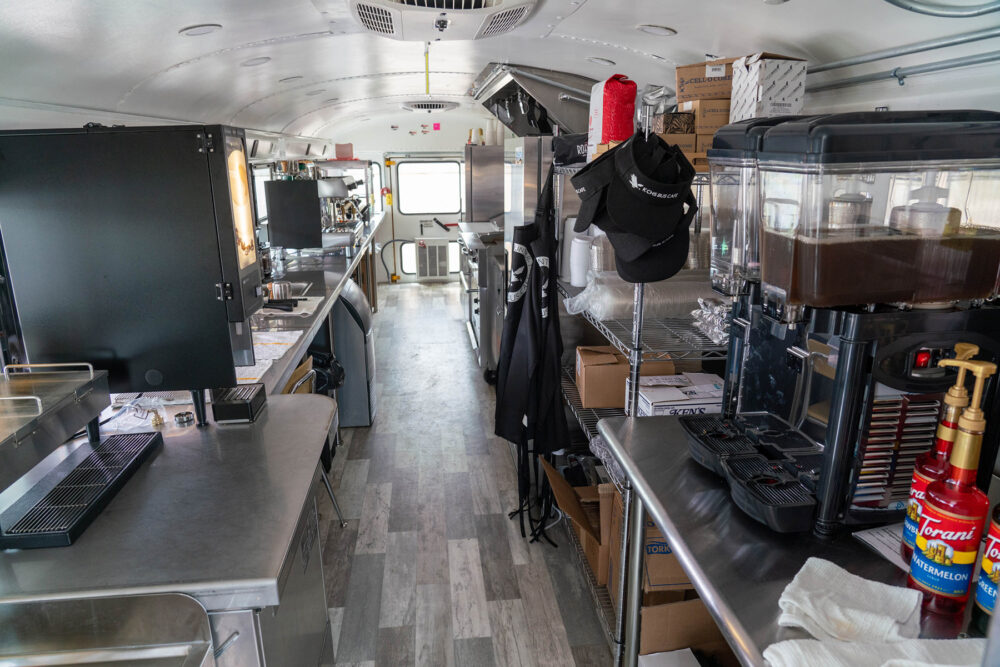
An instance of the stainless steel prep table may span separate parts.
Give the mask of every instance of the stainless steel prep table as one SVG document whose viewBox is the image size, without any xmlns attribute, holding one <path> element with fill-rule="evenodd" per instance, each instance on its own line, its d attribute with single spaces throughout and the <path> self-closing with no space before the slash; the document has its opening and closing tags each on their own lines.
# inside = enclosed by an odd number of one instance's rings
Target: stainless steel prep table
<svg viewBox="0 0 1000 667">
<path fill-rule="evenodd" d="M 299 644 L 305 632 L 322 642 L 326 616 L 314 491 L 320 458 L 336 410 L 334 401 L 316 395 L 270 396 L 267 407 L 253 425 L 175 426 L 169 416 L 163 428 L 164 448 L 139 469 L 73 546 L 62 548 L 0 552 L 0 603 L 178 592 L 194 597 L 210 612 L 217 647 L 238 632 L 261 641 L 236 641 L 220 665 L 256 664 L 243 651 L 275 652 L 279 656 L 298 655 L 292 641 L 277 647 L 263 638 L 283 635 L 274 625 L 296 625 Z M 255 619 L 254 610 L 272 608 Z"/>
<path fill-rule="evenodd" d="M 261 380 L 269 394 L 279 393 L 288 381 L 305 352 L 328 316 L 345 285 L 363 260 L 369 262 L 372 267 L 369 274 L 373 283 L 375 279 L 373 244 L 376 232 L 384 219 L 384 212 L 374 215 L 359 246 L 351 257 L 346 257 L 343 253 L 288 260 L 285 273 L 278 280 L 313 282 L 305 296 L 323 296 L 323 300 L 311 315 L 304 317 L 281 317 L 273 314 L 264 319 L 257 314 L 254 318 L 254 330 L 279 331 L 293 331 L 300 330 L 304 333 L 287 352 L 267 369 Z M 321 274 L 323 278 L 321 285 L 315 278 Z"/>
<path fill-rule="evenodd" d="M 864 578 L 905 587 L 906 574 L 847 534 L 832 540 L 822 540 L 809 534 L 778 534 L 747 516 L 732 502 L 726 483 L 693 461 L 689 455 L 684 432 L 677 417 L 658 416 L 635 419 L 619 417 L 600 420 L 597 427 L 643 505 L 627 521 L 627 526 L 642 525 L 644 512 L 657 524 L 738 658 L 744 665 L 764 665 L 762 650 L 776 641 L 810 637 L 806 632 L 778 626 L 780 594 L 809 557 L 823 557 Z M 923 636 L 955 637 L 954 629 L 934 627 L 925 622 Z M 638 636 L 627 637 L 626 665 L 638 652 Z M 632 594 L 631 583 L 628 606 L 638 613 L 639 596 Z"/>
</svg>

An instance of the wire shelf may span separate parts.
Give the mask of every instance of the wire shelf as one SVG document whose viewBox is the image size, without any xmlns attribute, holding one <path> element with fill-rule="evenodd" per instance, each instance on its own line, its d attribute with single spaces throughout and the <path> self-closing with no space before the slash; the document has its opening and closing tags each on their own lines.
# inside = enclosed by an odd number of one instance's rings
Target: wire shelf
<svg viewBox="0 0 1000 667">
<path fill-rule="evenodd" d="M 563 368 L 562 377 L 562 391 L 566 401 L 586 436 L 588 441 L 598 434 L 597 427 L 598 421 L 605 418 L 621 417 L 625 415 L 624 410 L 617 408 L 606 408 L 598 409 L 584 408 L 573 375 L 573 370 L 569 368 Z"/>
<path fill-rule="evenodd" d="M 728 347 L 714 342 L 704 333 L 695 327 L 693 318 L 685 317 L 675 318 L 644 318 L 642 334 L 643 359 L 669 358 L 675 360 L 724 360 L 727 356 Z M 632 334 L 632 321 L 624 319 L 598 320 L 586 310 L 582 315 L 623 354 L 629 355 L 634 347 L 634 340 Z"/>
<path fill-rule="evenodd" d="M 565 298 L 571 298 L 576 296 L 586 288 L 573 286 L 568 282 L 557 280 L 557 287 L 559 294 Z"/>
</svg>

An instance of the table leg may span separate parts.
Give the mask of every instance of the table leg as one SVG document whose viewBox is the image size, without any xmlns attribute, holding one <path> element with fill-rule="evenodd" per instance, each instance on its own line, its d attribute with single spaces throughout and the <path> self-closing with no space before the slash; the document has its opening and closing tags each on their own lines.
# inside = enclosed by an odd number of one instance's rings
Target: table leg
<svg viewBox="0 0 1000 667">
<path fill-rule="evenodd" d="M 630 484 L 626 480 L 622 488 L 623 518 L 621 529 L 620 549 L 618 561 L 620 565 L 617 572 L 616 600 L 614 600 L 616 625 L 613 638 L 615 645 L 614 665 L 621 667 L 625 664 L 624 643 L 626 623 L 627 603 L 627 577 L 629 561 L 629 528 L 628 517 L 630 516 L 633 494 Z"/>
<path fill-rule="evenodd" d="M 631 503 L 627 509 L 627 520 L 629 537 L 628 544 L 628 561 L 625 603 L 626 607 L 624 635 L 624 666 L 629 667 L 636 667 L 638 662 L 640 630 L 640 612 L 642 600 L 642 577 L 645 540 L 645 512 L 640 498 L 632 491 Z"/>
</svg>

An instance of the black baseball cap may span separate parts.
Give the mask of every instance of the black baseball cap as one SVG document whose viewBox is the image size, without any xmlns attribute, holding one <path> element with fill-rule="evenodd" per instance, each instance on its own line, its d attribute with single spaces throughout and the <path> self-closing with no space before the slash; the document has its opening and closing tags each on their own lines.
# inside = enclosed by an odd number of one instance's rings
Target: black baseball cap
<svg viewBox="0 0 1000 667">
<path fill-rule="evenodd" d="M 684 216 L 683 204 L 690 192 L 695 172 L 691 164 L 677 147 L 668 145 L 655 134 L 648 137 L 639 134 L 632 137 L 615 155 L 615 176 L 608 188 L 606 207 L 616 229 L 658 242 L 674 234 L 674 227 Z M 654 156 L 654 162 L 649 159 L 650 155 Z"/>
<path fill-rule="evenodd" d="M 614 154 L 621 146 L 617 146 L 599 156 L 570 178 L 571 182 L 581 202 L 580 208 L 574 228 L 577 233 L 582 233 L 593 223 L 603 209 L 606 189 L 614 178 Z"/>
<path fill-rule="evenodd" d="M 678 148 L 667 144 L 654 134 L 648 137 L 640 133 L 633 136 L 615 152 L 614 178 L 606 188 L 604 211 L 599 211 L 596 224 L 605 230 L 615 251 L 618 274 L 628 282 L 653 282 L 669 278 L 682 268 L 687 259 L 689 244 L 688 228 L 698 209 L 691 187 L 695 172 L 689 161 Z"/>
</svg>

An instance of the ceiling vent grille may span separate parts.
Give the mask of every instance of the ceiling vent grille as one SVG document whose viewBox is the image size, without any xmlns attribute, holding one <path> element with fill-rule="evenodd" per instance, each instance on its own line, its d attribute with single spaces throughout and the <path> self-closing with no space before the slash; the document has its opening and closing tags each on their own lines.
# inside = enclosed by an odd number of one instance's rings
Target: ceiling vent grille
<svg viewBox="0 0 1000 667">
<path fill-rule="evenodd" d="M 527 6 L 522 6 L 499 12 L 493 15 L 487 24 L 476 38 L 487 38 L 499 35 L 508 32 L 514 28 L 525 18 L 531 8 Z"/>
<path fill-rule="evenodd" d="M 395 32 L 392 14 L 384 8 L 366 4 L 357 3 L 357 14 L 363 26 L 370 31 L 383 35 L 389 36 L 393 36 Z"/>
<path fill-rule="evenodd" d="M 504 0 L 389 0 L 389 2 L 410 7 L 428 8 L 441 10 L 464 11 L 478 10 L 490 8 L 502 5 Z"/>
<path fill-rule="evenodd" d="M 419 100 L 402 103 L 402 108 L 406 110 L 417 112 L 439 112 L 451 110 L 460 106 L 457 102 L 429 100 Z"/>
</svg>

